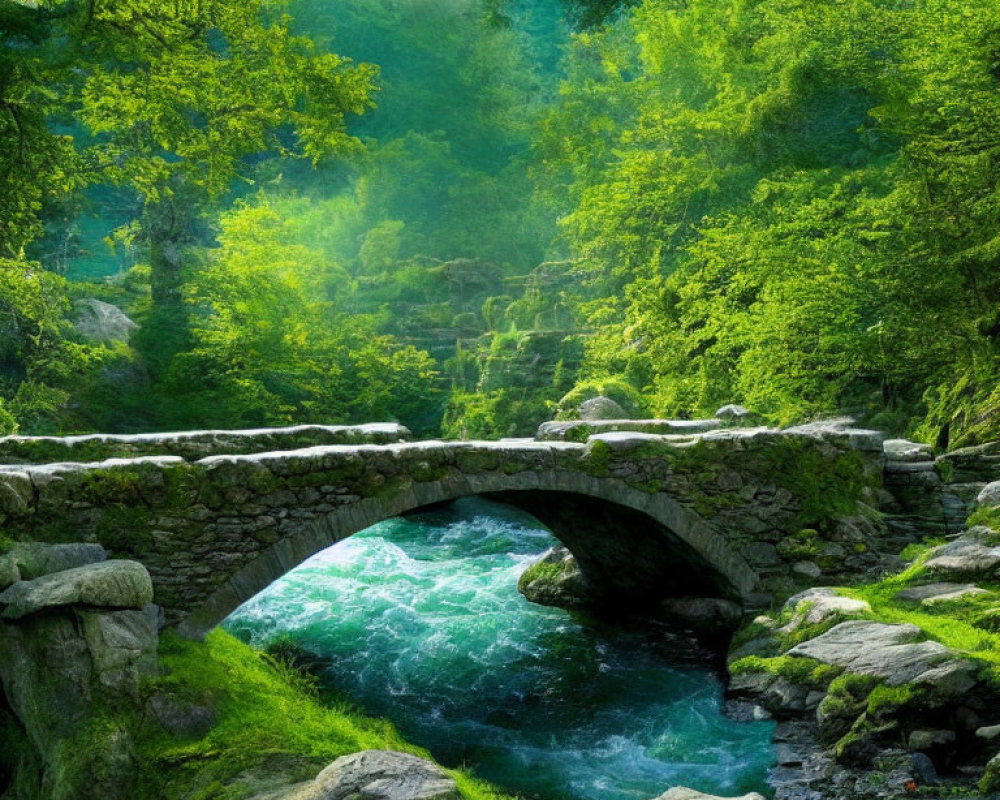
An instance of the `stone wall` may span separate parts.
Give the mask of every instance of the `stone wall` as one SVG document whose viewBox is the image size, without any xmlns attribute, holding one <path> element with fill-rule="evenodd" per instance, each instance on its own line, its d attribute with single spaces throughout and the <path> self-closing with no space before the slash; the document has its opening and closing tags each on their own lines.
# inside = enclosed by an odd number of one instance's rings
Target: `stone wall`
<svg viewBox="0 0 1000 800">
<path fill-rule="evenodd" d="M 953 536 L 964 530 L 966 520 L 975 507 L 978 494 L 989 482 L 1000 480 L 1000 441 L 960 449 L 935 457 L 930 446 L 899 440 L 886 442 L 885 487 L 892 497 L 886 505 L 888 527 L 896 542 L 902 544 L 929 536 Z"/>
</svg>

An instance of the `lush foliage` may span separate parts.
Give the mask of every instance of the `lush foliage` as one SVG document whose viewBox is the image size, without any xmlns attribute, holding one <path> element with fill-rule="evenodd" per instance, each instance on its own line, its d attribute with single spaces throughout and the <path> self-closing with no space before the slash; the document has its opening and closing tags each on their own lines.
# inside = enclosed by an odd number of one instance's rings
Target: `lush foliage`
<svg viewBox="0 0 1000 800">
<path fill-rule="evenodd" d="M 568 187 L 577 209 L 565 219 L 565 232 L 580 259 L 579 273 L 605 296 L 585 309 L 598 334 L 589 347 L 588 372 L 626 375 L 665 413 L 705 412 L 734 397 L 781 421 L 845 408 L 896 428 L 918 426 L 926 437 L 962 438 L 974 420 L 987 433 L 996 373 L 996 284 L 991 262 L 997 228 L 996 177 L 997 144 L 988 121 L 998 102 L 995 58 L 998 40 L 994 3 L 941 0 L 903 5 L 869 0 L 803 3 L 780 0 L 678 3 L 650 0 L 607 32 L 577 40 L 601 68 L 570 79 L 564 104 L 553 111 L 548 146 L 556 151 L 555 168 L 579 178 Z M 608 157 L 596 170 L 585 143 L 593 138 Z"/>
<path fill-rule="evenodd" d="M 131 428 L 391 417 L 452 435 L 526 434 L 547 416 L 573 414 L 578 401 L 608 386 L 633 412 L 696 416 L 734 400 L 779 423 L 846 410 L 878 425 L 950 446 L 988 438 L 999 431 L 997 249 L 997 52 L 1000 48 L 996 0 L 843 0 L 648 0 L 640 4 L 535 0 L 392 3 L 387 0 L 316 0 L 180 3 L 50 0 L 36 4 L 5 2 L 0 17 L 0 248 L 9 275 L 35 276 L 31 261 L 95 279 L 120 271 L 114 285 L 72 287 L 46 277 L 45 342 L 19 323 L 7 335 L 2 387 L 6 429 Z M 65 295 L 94 294 L 124 307 L 143 327 L 128 350 L 68 344 Z M 39 319 L 26 283 L 8 296 L 18 320 Z M 98 240 L 113 231 L 114 253 Z"/>
</svg>

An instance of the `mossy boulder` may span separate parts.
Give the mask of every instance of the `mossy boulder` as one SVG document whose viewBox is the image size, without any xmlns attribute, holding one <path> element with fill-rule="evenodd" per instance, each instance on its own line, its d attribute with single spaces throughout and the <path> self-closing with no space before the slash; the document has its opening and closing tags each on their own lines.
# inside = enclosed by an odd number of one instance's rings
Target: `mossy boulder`
<svg viewBox="0 0 1000 800">
<path fill-rule="evenodd" d="M 569 609 L 582 609 L 593 603 L 586 581 L 575 558 L 565 547 L 559 546 L 547 551 L 522 574 L 518 582 L 518 590 L 527 600 L 543 605 Z"/>
</svg>

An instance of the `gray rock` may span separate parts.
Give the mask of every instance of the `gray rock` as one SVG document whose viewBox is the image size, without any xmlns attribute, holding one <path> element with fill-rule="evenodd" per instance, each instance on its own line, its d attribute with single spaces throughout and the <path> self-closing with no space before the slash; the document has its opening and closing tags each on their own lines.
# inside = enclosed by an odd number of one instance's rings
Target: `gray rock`
<svg viewBox="0 0 1000 800">
<path fill-rule="evenodd" d="M 929 574 L 942 577 L 964 578 L 974 580 L 990 580 L 1000 573 L 1000 547 L 995 544 L 998 534 L 990 528 L 978 526 L 966 531 L 954 541 L 935 549 L 925 564 L 925 568 Z"/>
<path fill-rule="evenodd" d="M 628 413 L 616 401 L 604 396 L 598 396 L 582 402 L 578 408 L 579 419 L 587 421 L 606 420 L 622 420 L 630 418 Z"/>
<path fill-rule="evenodd" d="M 954 731 L 946 730 L 915 730 L 910 733 L 908 740 L 908 745 L 911 750 L 919 751 L 953 743 L 957 737 Z"/>
<path fill-rule="evenodd" d="M 996 725 L 979 727 L 975 732 L 975 736 L 980 739 L 990 742 L 1000 740 L 1000 724 Z"/>
<path fill-rule="evenodd" d="M 734 404 L 727 404 L 718 409 L 715 413 L 716 419 L 726 420 L 739 421 L 749 417 L 751 412 L 742 405 Z"/>
<path fill-rule="evenodd" d="M 837 595 L 833 589 L 825 588 L 813 588 L 800 593 L 790 598 L 785 604 L 784 609 L 793 613 L 792 619 L 780 629 L 782 633 L 791 633 L 799 629 L 803 624 L 816 625 L 837 617 L 861 616 L 871 612 L 871 607 L 867 602 Z"/>
<path fill-rule="evenodd" d="M 934 460 L 933 448 L 929 445 L 921 443 L 917 443 L 903 439 L 891 439 L 883 442 L 883 452 L 888 460 L 902 462 L 925 462 Z"/>
<path fill-rule="evenodd" d="M 936 784 L 938 781 L 938 773 L 931 759 L 924 753 L 916 752 L 911 755 L 911 767 L 918 784 L 923 786 Z"/>
<path fill-rule="evenodd" d="M 981 507 L 988 508 L 995 508 L 1000 506 L 1000 481 L 994 481 L 987 484 L 978 494 L 976 498 L 976 504 Z"/>
<path fill-rule="evenodd" d="M 814 562 L 808 561 L 799 561 L 794 564 L 792 570 L 796 573 L 812 579 L 819 578 L 823 571 Z"/>
<path fill-rule="evenodd" d="M 899 591 L 896 595 L 897 599 L 920 603 L 924 606 L 931 606 L 977 595 L 989 594 L 989 592 L 972 584 L 961 584 L 945 582 L 938 582 L 909 588 Z"/>
<path fill-rule="evenodd" d="M 78 798 L 100 797 L 104 800 L 129 800 L 136 796 L 132 784 L 137 768 L 134 749 L 126 720 L 138 718 L 140 711 L 138 703 L 141 681 L 156 672 L 157 634 L 148 614 L 135 610 L 113 611 L 66 608 L 12 622 L 0 622 L 0 679 L 10 707 L 21 723 L 39 758 L 43 773 L 41 797 Z M 67 763 L 79 758 L 66 745 L 80 735 L 80 726 L 99 712 L 119 720 L 122 727 L 108 736 L 89 739 L 86 763 L 67 770 Z"/>
<path fill-rule="evenodd" d="M 38 542 L 26 542 L 14 544 L 10 551 L 18 566 L 22 580 L 30 580 L 46 575 L 105 561 L 108 553 L 100 544 L 81 543 L 49 544 Z"/>
<path fill-rule="evenodd" d="M 6 589 L 13 584 L 19 581 L 21 577 L 17 563 L 12 555 L 8 554 L 0 556 L 0 590 Z"/>
<path fill-rule="evenodd" d="M 339 758 L 323 770 L 313 782 L 280 796 L 284 800 L 463 800 L 454 781 L 433 763 L 410 754 L 391 751 L 368 750 Z"/>
<path fill-rule="evenodd" d="M 780 716 L 786 716 L 805 711 L 810 708 L 811 690 L 806 686 L 792 682 L 784 678 L 779 677 L 770 684 L 761 697 L 762 703 L 769 711 Z M 814 699 L 813 708 L 822 700 L 823 693 Z"/>
<path fill-rule="evenodd" d="M 720 796 L 706 794 L 695 790 L 684 787 L 676 787 L 669 790 L 654 800 L 728 800 Z M 757 793 L 749 793 L 741 796 L 732 798 L 731 800 L 766 800 L 763 796 Z"/>
<path fill-rule="evenodd" d="M 146 568 L 138 562 L 117 560 L 92 564 L 26 581 L 18 582 L 0 594 L 0 606 L 4 607 L 0 617 L 7 619 L 18 619 L 44 609 L 70 605 L 80 605 L 104 608 L 122 608 L 141 609 L 152 602 L 153 594 L 152 581 Z"/>
<path fill-rule="evenodd" d="M 888 685 L 894 686 L 917 681 L 926 673 L 957 657 L 956 653 L 940 643 L 929 641 L 917 641 L 923 634 L 918 627 L 908 624 L 894 625 L 876 622 L 856 620 L 841 623 L 820 636 L 797 645 L 788 651 L 788 655 L 813 658 L 823 663 L 842 667 L 853 672 L 885 678 Z"/>
<path fill-rule="evenodd" d="M 92 298 L 86 298 L 75 301 L 73 325 L 79 335 L 86 341 L 100 343 L 119 341 L 128 342 L 132 334 L 139 326 L 134 322 L 117 306 Z"/>
<path fill-rule="evenodd" d="M 743 548 L 743 555 L 752 565 L 760 567 L 773 567 L 782 563 L 782 559 L 778 554 L 774 545 L 766 542 L 752 542 Z"/>
</svg>

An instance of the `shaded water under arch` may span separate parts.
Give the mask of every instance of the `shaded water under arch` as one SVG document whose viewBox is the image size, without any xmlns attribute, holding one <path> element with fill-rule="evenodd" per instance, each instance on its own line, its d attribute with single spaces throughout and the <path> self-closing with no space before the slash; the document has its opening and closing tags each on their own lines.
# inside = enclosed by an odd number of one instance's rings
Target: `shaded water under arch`
<svg viewBox="0 0 1000 800">
<path fill-rule="evenodd" d="M 668 664 L 669 645 L 653 635 L 608 630 L 583 624 L 563 611 L 530 604 L 515 591 L 518 575 L 555 540 L 533 518 L 511 507 L 472 497 L 452 505 L 381 523 L 315 556 L 244 605 L 225 622 L 226 629 L 258 646 L 283 636 L 328 661 L 321 677 L 327 688 L 350 699 L 369 714 L 391 718 L 408 739 L 427 748 L 449 767 L 467 763 L 480 775 L 528 797 L 555 800 L 640 800 L 681 784 L 728 795 L 763 788 L 766 769 L 773 762 L 770 723 L 734 723 L 721 714 L 721 683 L 708 669 Z"/>
</svg>

